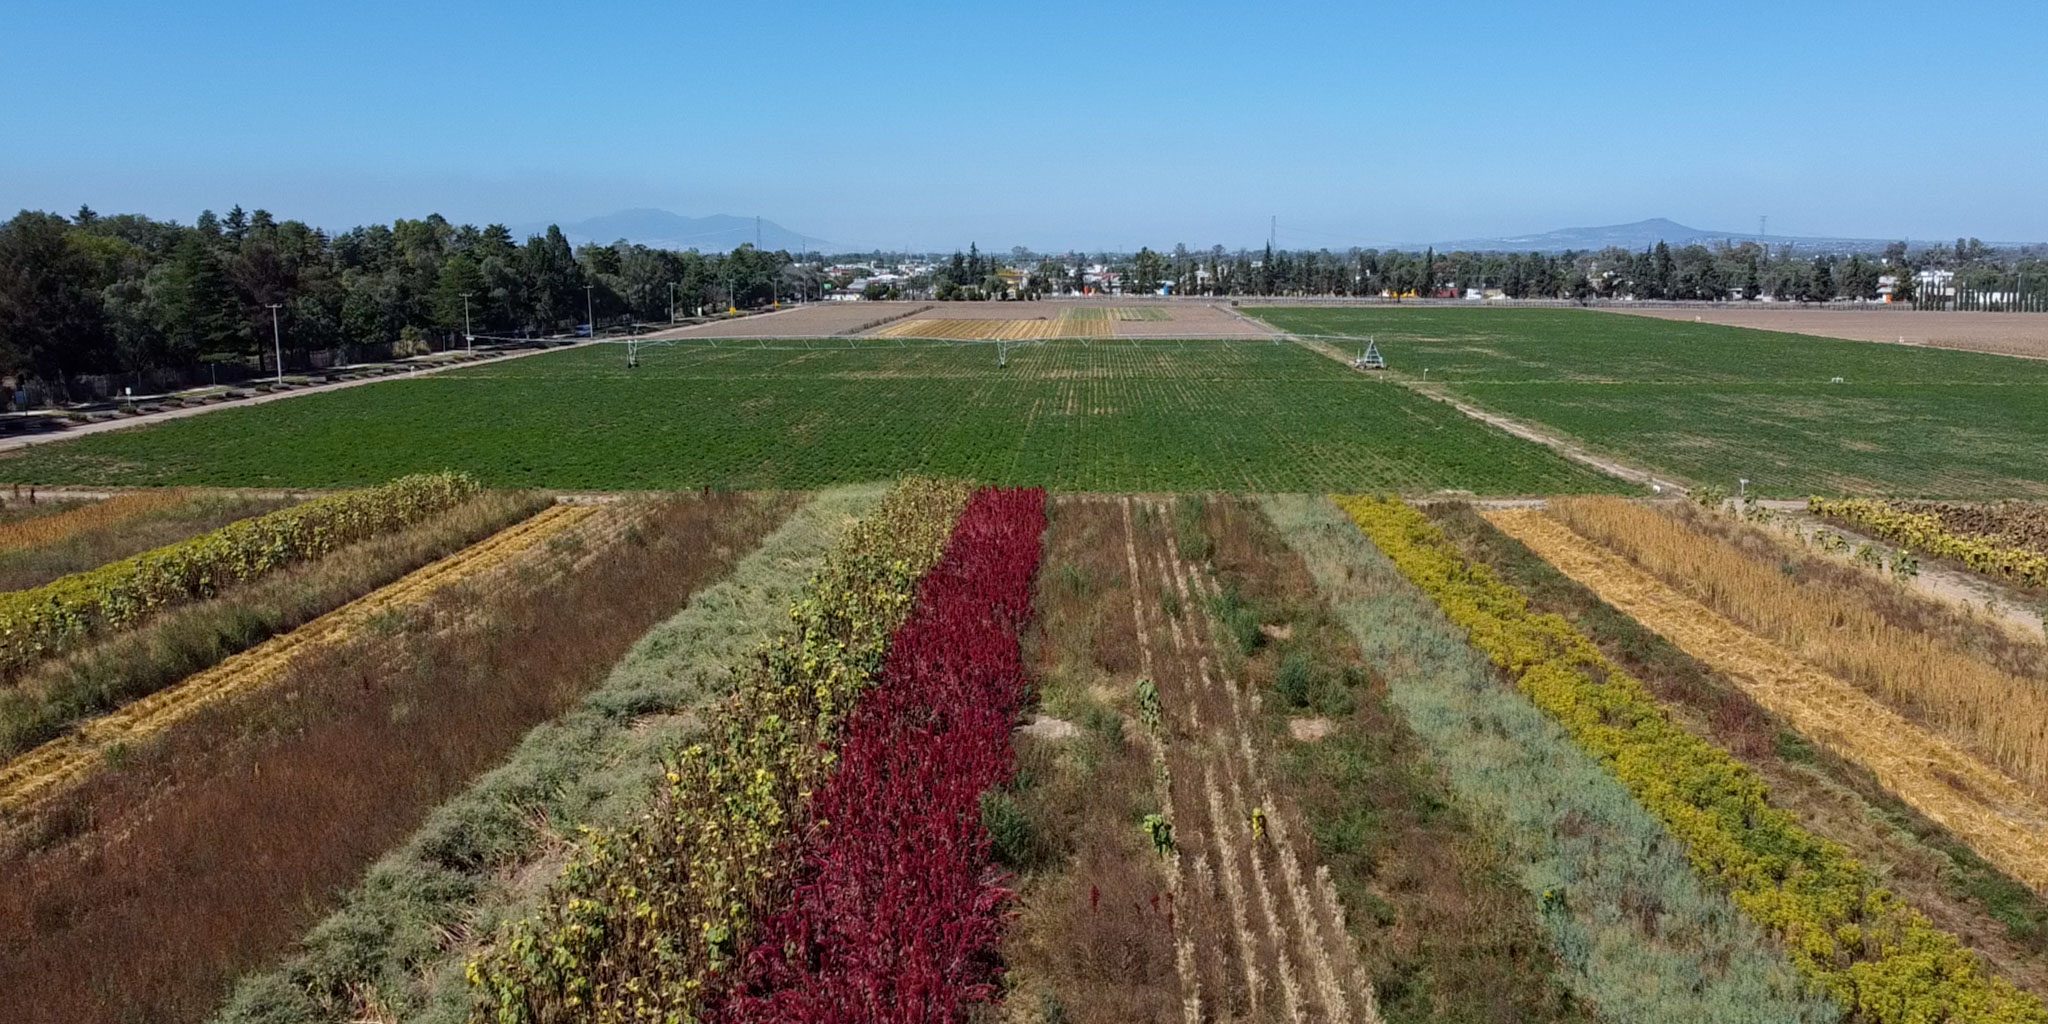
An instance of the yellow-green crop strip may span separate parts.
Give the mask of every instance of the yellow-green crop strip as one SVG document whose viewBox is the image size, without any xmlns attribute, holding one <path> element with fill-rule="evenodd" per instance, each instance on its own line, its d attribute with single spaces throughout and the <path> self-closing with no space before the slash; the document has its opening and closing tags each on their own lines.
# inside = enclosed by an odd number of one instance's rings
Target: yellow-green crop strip
<svg viewBox="0 0 2048 1024">
<path fill-rule="evenodd" d="M 2048 1011 L 2039 1000 L 1988 974 L 1975 956 L 1891 892 L 1838 845 L 1808 833 L 1789 813 L 1770 804 L 1764 783 L 1725 752 L 1675 725 L 1642 684 L 1613 664 L 1560 616 L 1530 613 L 1525 596 L 1497 580 L 1486 567 L 1468 564 L 1440 531 L 1415 509 L 1393 500 L 1343 496 L 1336 502 L 1409 580 L 1430 596 L 1488 657 L 1685 843 L 1695 868 L 1728 886 L 1737 904 L 1782 940 L 1795 965 L 1855 1015 L 1882 1024 L 1920 1024 L 1938 1021 L 2045 1022 Z"/>
</svg>

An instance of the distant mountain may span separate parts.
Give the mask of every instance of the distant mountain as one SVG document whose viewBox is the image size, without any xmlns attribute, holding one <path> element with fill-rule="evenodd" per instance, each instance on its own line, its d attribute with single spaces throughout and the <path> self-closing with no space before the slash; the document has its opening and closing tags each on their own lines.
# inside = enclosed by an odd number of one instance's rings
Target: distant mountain
<svg viewBox="0 0 2048 1024">
<path fill-rule="evenodd" d="M 1526 236 L 1464 239 L 1434 242 L 1438 251 L 1486 251 L 1549 252 L 1597 250 L 1612 247 L 1640 250 L 1662 241 L 1672 245 L 1735 243 L 1763 240 L 1773 247 L 1832 252 L 1880 252 L 1893 240 L 1819 237 L 1760 236 L 1755 233 L 1696 229 L 1661 217 L 1625 224 L 1596 227 L 1569 228 Z M 1400 248 L 1424 248 L 1423 243 Z"/>
<path fill-rule="evenodd" d="M 741 216 L 723 215 L 692 217 L 644 207 L 559 225 L 572 244 L 594 243 L 607 244 L 621 239 L 655 248 L 709 252 L 727 252 L 744 243 L 757 243 L 764 249 L 797 251 L 807 248 L 814 251 L 829 244 L 820 238 L 803 236 L 768 220 Z M 527 231 L 545 231 L 546 224 Z"/>
</svg>

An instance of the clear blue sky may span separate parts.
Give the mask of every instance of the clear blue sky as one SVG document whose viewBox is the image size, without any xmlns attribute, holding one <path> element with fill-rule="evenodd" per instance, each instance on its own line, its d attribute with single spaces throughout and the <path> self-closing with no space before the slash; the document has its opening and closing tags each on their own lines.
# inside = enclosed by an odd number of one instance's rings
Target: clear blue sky
<svg viewBox="0 0 2048 1024">
<path fill-rule="evenodd" d="M 332 227 L 438 211 L 459 222 L 573 220 L 630 207 L 755 215 L 846 245 L 1117 247 L 1259 243 L 1273 214 L 1286 244 L 1327 245 L 1496 235 L 1664 216 L 1704 229 L 1747 230 L 1768 213 L 1772 233 L 2048 240 L 2048 3 L 1470 3 L 872 4 L 247 3 L 23 2 L 0 9 L 0 206 L 142 212 L 189 221 L 201 208 L 258 207 Z"/>
</svg>

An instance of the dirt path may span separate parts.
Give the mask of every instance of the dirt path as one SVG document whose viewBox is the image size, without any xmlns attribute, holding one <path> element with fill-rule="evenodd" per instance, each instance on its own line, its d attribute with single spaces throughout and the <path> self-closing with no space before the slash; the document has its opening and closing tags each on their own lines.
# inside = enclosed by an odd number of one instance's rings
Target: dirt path
<svg viewBox="0 0 2048 1024">
<path fill-rule="evenodd" d="M 1122 498 L 1122 508 L 1141 666 L 1158 689 L 1162 803 L 1173 822 L 1175 895 L 1185 1017 L 1189 1021 L 1379 1022 L 1373 991 L 1350 940 L 1340 903 L 1325 868 L 1307 864 L 1299 852 L 1304 833 L 1297 814 L 1272 791 L 1256 738 L 1257 699 L 1218 660 L 1214 625 L 1206 610 L 1219 591 L 1215 579 L 1180 553 L 1169 524 L 1172 506 L 1165 500 Z"/>
<path fill-rule="evenodd" d="M 0 437 L 0 452 L 24 449 L 34 445 L 67 440 L 78 437 L 151 425 L 227 409 L 242 408 L 309 395 L 336 391 L 394 380 L 412 379 L 453 369 L 488 365 L 592 343 L 586 340 L 565 345 L 517 351 L 489 357 L 415 369 L 403 374 L 368 377 L 257 395 L 244 399 L 207 405 L 191 406 L 121 419 L 101 421 L 74 426 L 54 433 Z"/>
<path fill-rule="evenodd" d="M 1950 830 L 1992 864 L 2040 892 L 2048 892 L 2048 810 L 2010 778 L 1897 714 L 1852 685 L 1824 672 L 1678 592 L 1617 556 L 1606 552 L 1539 510 L 1487 511 L 1486 519 L 1607 602 L 1727 677 L 1763 707 L 1785 719 L 1806 736 L 1874 774 L 1879 782 L 1921 813 Z"/>
<path fill-rule="evenodd" d="M 110 749 L 148 739 L 215 703 L 247 695 L 281 678 L 299 658 L 321 647 L 342 643 L 379 617 L 421 601 L 445 588 L 480 576 L 599 514 L 599 506 L 556 505 L 289 632 L 227 659 L 176 684 L 87 723 L 71 733 L 36 747 L 0 768 L 0 822 L 18 820 L 68 790 L 105 763 Z"/>
<path fill-rule="evenodd" d="M 1648 469 L 1593 452 L 1563 436 L 1497 413 L 1491 412 L 1452 396 L 1440 385 L 1412 379 L 1395 371 L 1360 371 L 1382 374 L 1386 380 L 1399 384 L 1424 397 L 1446 404 L 1464 415 L 1510 435 L 1549 448 L 1565 458 L 1625 481 L 1645 487 L 1657 494 L 1686 495 L 1687 488 L 1667 475 L 1660 475 Z M 1324 340 L 1285 334 L 1281 335 L 1311 351 L 1350 367 L 1353 356 Z"/>
</svg>

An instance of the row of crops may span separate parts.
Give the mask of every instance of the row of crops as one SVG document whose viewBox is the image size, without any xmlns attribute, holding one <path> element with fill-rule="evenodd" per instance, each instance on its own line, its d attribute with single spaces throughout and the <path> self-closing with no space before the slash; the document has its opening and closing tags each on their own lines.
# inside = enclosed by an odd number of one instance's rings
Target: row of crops
<svg viewBox="0 0 2048 1024">
<path fill-rule="evenodd" d="M 2048 588 L 2048 506 L 2028 503 L 1972 504 L 1890 501 L 1871 499 L 1832 499 L 1810 498 L 1807 509 L 1815 514 L 1869 531 L 1885 540 L 1921 552 L 1958 561 L 1972 569 L 2024 587 Z"/>
<path fill-rule="evenodd" d="M 25 666 L 9 687 L 117 666 L 275 603 L 298 609 L 255 638 L 185 658 L 47 725 L 0 763 L 0 794 L 51 762 L 89 766 L 11 807 L 0 840 L 0 1018 L 27 1021 L 134 1019 L 258 1022 L 881 1021 L 1534 1020 L 2047 1021 L 2048 861 L 2034 831 L 2048 810 L 2031 682 L 2048 672 L 2048 648 L 1924 604 L 1895 580 L 1763 534 L 1734 516 L 1595 497 L 1487 512 L 1379 498 L 1065 497 L 923 477 L 809 495 L 692 493 L 569 506 L 438 476 L 375 488 L 390 516 L 341 540 L 363 493 L 314 498 L 191 537 L 267 535 L 289 552 L 261 571 L 176 595 Z"/>
<path fill-rule="evenodd" d="M 1986 973 L 1955 937 L 1934 927 L 1834 844 L 1808 833 L 1795 818 L 1770 804 L 1768 788 L 1727 753 L 1675 725 L 1642 684 L 1612 663 L 1586 638 L 1558 617 L 1529 613 L 1525 597 L 1469 563 L 1418 511 L 1398 503 L 1360 498 L 1340 501 L 1355 522 L 1413 583 L 1417 585 L 1586 750 L 1602 762 L 1685 844 L 1696 868 L 1730 888 L 1737 905 L 1779 938 L 1799 970 L 1860 1019 L 1890 1022 L 1954 1019 L 2014 1021 L 2048 1019 L 2041 1001 Z"/>
</svg>

